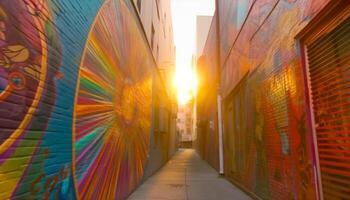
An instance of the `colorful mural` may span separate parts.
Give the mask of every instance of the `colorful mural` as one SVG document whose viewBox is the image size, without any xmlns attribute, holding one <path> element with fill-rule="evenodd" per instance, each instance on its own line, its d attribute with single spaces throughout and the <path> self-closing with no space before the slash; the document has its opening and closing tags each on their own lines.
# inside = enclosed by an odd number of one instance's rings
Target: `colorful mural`
<svg viewBox="0 0 350 200">
<path fill-rule="evenodd" d="M 264 199 L 315 199 L 317 195 L 317 180 L 315 176 L 316 160 L 314 153 L 312 136 L 307 113 L 308 109 L 305 96 L 304 78 L 300 47 L 294 38 L 329 0 L 311 0 L 293 1 L 289 0 L 235 1 L 224 0 L 219 2 L 219 13 L 214 17 L 219 17 L 220 35 L 220 62 L 221 82 L 220 87 L 224 100 L 224 151 L 225 175 L 233 182 Z M 217 53 L 217 46 L 209 45 L 214 43 L 217 38 L 211 29 L 203 56 L 206 61 L 206 66 L 212 66 L 212 59 Z M 217 140 L 217 135 L 209 135 L 204 138 L 208 141 Z M 198 108 L 206 106 L 207 102 L 199 102 Z M 210 73 L 212 69 L 207 67 L 203 73 Z M 202 113 L 202 117 L 207 117 L 206 113 Z M 209 148 L 205 151 L 215 152 Z M 211 162 L 208 158 L 204 157 L 207 161 Z"/>
<path fill-rule="evenodd" d="M 312 165 L 310 157 L 310 149 L 306 145 L 309 139 L 306 137 L 307 131 L 305 124 L 305 115 L 299 99 L 303 99 L 303 93 L 300 93 L 295 86 L 297 82 L 302 81 L 301 71 L 298 71 L 299 63 L 295 62 L 289 68 L 274 73 L 272 80 L 266 73 L 257 71 L 251 74 L 242 85 L 243 88 L 233 97 L 234 102 L 238 103 L 234 110 L 235 120 L 241 121 L 240 125 L 234 125 L 233 137 L 238 141 L 232 146 L 240 149 L 236 154 L 237 159 L 233 162 L 236 168 L 241 169 L 232 175 L 232 178 L 262 197 L 269 199 L 309 199 L 315 197 L 315 187 L 314 178 L 312 174 Z M 228 154 L 226 159 L 230 160 L 230 155 Z M 240 133 L 239 137 L 234 135 Z M 245 112 L 244 116 L 241 112 Z"/>
<path fill-rule="evenodd" d="M 108 0 L 103 5 L 91 29 L 80 66 L 79 78 L 74 115 L 74 145 L 73 168 L 78 194 L 81 199 L 124 199 L 139 183 L 142 177 L 147 159 L 151 129 L 152 83 L 152 57 L 146 55 L 147 50 L 133 15 L 123 1 L 113 0 Z"/>
<path fill-rule="evenodd" d="M 60 48 L 56 31 L 50 22 L 51 18 L 49 12 L 48 4 L 44 1 L 15 1 L 5 0 L 0 2 L 0 46 L 1 50 L 0 55 L 0 122 L 1 129 L 0 140 L 1 144 L 0 149 L 0 172 L 1 176 L 0 187 L 0 199 L 9 199 L 13 194 L 23 192 L 23 177 L 27 175 L 30 169 L 31 164 L 38 152 L 38 147 L 44 134 L 55 99 L 56 92 L 55 85 L 55 81 L 58 77 L 60 64 Z M 44 156 L 36 161 L 44 160 Z M 34 194 L 40 191 L 32 190 Z M 44 118 L 39 115 L 48 116 Z"/>
<path fill-rule="evenodd" d="M 140 182 L 144 175 L 148 158 L 152 156 L 149 150 L 150 140 L 154 138 L 152 128 L 153 88 L 160 83 L 156 67 L 143 32 L 142 28 L 131 1 L 125 0 L 94 0 L 81 2 L 80 0 L 0 0 L 0 199 L 125 199 Z"/>
<path fill-rule="evenodd" d="M 223 61 L 229 54 L 231 50 L 231 47 L 236 40 L 239 34 L 239 31 L 244 24 L 246 20 L 249 10 L 256 1 L 250 0 L 235 0 L 233 1 L 219 1 L 219 14 L 218 16 L 220 20 L 220 38 L 221 36 L 220 43 L 220 59 Z"/>
</svg>

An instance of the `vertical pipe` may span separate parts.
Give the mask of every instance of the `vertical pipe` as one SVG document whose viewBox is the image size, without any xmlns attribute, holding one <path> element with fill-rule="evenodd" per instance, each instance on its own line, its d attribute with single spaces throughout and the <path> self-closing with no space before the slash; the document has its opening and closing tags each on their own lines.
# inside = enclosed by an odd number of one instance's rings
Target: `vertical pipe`
<svg viewBox="0 0 350 200">
<path fill-rule="evenodd" d="M 221 77 L 221 64 L 220 39 L 220 15 L 219 4 L 219 0 L 215 0 L 216 14 L 216 36 L 217 60 L 217 94 L 218 92 L 217 100 L 218 112 L 218 116 L 219 140 L 219 172 L 221 175 L 224 174 L 224 167 L 223 146 L 223 133 L 222 114 L 221 93 L 220 89 Z"/>
<path fill-rule="evenodd" d="M 223 134 L 222 117 L 222 108 L 221 99 L 221 95 L 218 95 L 217 99 L 218 109 L 218 119 L 219 137 L 219 158 L 220 170 L 219 172 L 221 175 L 224 174 L 224 166 L 223 149 Z"/>
</svg>

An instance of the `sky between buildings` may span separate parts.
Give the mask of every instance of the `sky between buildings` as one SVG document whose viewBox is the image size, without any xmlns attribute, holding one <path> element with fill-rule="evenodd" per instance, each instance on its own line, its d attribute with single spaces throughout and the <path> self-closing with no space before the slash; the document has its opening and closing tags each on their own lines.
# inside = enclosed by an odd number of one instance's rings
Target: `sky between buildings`
<svg viewBox="0 0 350 200">
<path fill-rule="evenodd" d="M 191 90 L 187 87 L 192 84 L 193 75 L 191 70 L 192 62 L 192 56 L 196 51 L 196 15 L 205 15 L 212 16 L 215 11 L 215 0 L 171 0 L 174 36 L 174 40 L 176 48 L 176 56 L 177 78 L 176 82 L 181 82 L 176 84 L 180 92 L 189 92 L 184 90 Z"/>
</svg>

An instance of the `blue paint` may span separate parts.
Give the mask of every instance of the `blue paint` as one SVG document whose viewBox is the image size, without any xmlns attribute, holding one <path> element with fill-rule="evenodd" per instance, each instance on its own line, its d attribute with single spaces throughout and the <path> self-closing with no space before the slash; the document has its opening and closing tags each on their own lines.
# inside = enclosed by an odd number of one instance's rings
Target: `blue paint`
<svg viewBox="0 0 350 200">
<path fill-rule="evenodd" d="M 246 16 L 247 16 L 248 8 L 249 1 L 245 0 L 238 0 L 237 3 L 237 11 L 236 22 L 236 26 L 237 30 L 239 30 L 245 20 Z"/>
</svg>

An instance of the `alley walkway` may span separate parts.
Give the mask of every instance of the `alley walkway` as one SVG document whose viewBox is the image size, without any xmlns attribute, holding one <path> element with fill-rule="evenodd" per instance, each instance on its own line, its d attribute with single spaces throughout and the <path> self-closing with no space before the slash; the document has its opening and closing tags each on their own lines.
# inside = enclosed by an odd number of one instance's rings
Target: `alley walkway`
<svg viewBox="0 0 350 200">
<path fill-rule="evenodd" d="M 188 149 L 180 150 L 161 170 L 151 177 L 136 190 L 129 198 L 129 200 L 251 200 L 248 196 L 223 178 L 218 177 L 218 173 L 205 162 L 201 160 L 194 150 Z"/>
</svg>

